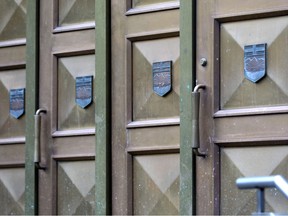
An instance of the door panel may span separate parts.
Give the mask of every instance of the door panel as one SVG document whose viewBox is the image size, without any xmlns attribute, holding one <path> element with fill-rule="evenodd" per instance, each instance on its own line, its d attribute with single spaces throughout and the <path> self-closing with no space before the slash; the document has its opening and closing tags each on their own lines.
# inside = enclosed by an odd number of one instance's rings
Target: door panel
<svg viewBox="0 0 288 216">
<path fill-rule="evenodd" d="M 178 197 L 179 189 L 179 154 L 157 154 L 155 155 L 141 155 L 133 157 L 133 200 L 134 214 L 139 215 L 155 215 L 159 214 L 172 215 L 177 215 L 179 211 L 179 195 Z"/>
<path fill-rule="evenodd" d="M 0 18 L 1 22 L 0 33 L 0 41 L 3 42 L 8 42 L 12 43 L 12 41 L 17 42 L 14 40 L 21 40 L 23 44 L 23 38 L 25 41 L 26 33 L 26 27 L 25 29 L 26 23 L 26 0 L 14 1 L 9 1 L 5 0 L 7 1 L 1 1 L 1 14 Z"/>
<path fill-rule="evenodd" d="M 179 214 L 179 209 L 179 99 L 179 52 L 179 1 L 121 1 L 111 1 L 112 9 L 112 118 L 112 212 L 116 214 Z M 159 96 L 164 86 L 168 86 L 165 96 Z M 161 75 L 153 75 L 153 71 L 158 71 Z M 165 69 L 162 67 L 158 65 L 166 65 Z M 175 6 L 170 8 L 172 2 Z M 158 84 L 163 82 L 162 87 Z M 171 82 L 171 90 L 169 86 Z"/>
<path fill-rule="evenodd" d="M 287 76 L 284 71 L 287 66 L 286 61 L 280 57 L 287 55 L 287 51 L 284 46 L 287 33 L 287 16 L 282 16 L 280 17 L 275 17 L 262 19 L 242 21 L 232 22 L 221 24 L 220 31 L 220 43 L 221 63 L 220 75 L 221 79 L 220 92 L 221 109 L 251 108 L 272 106 L 287 105 L 287 86 L 284 84 L 287 83 Z M 265 79 L 256 85 L 252 82 L 244 78 L 244 74 L 238 73 L 244 66 L 244 55 L 243 48 L 245 45 L 265 43 L 267 44 L 267 50 L 268 54 L 267 59 L 267 74 Z"/>
<path fill-rule="evenodd" d="M 93 94 L 95 74 L 95 57 L 94 53 L 95 45 L 95 22 L 88 26 L 83 24 L 89 21 L 94 21 L 95 1 L 40 1 L 40 44 L 39 107 L 46 109 L 47 114 L 42 114 L 41 147 L 41 165 L 48 167 L 44 170 L 39 170 L 39 214 L 95 214 L 95 209 L 95 117 L 95 103 Z M 90 7 L 88 16 L 84 10 L 78 9 Z M 84 13 L 88 17 L 82 16 Z"/>
<path fill-rule="evenodd" d="M 1 199 L 0 197 L 1 205 L 0 210 L 1 214 L 6 215 L 22 215 L 24 212 L 25 194 L 24 196 L 25 188 L 25 172 L 24 168 L 1 168 L 0 171 L 0 187 Z"/>
<path fill-rule="evenodd" d="M 201 91 L 200 114 L 200 135 L 201 149 L 206 150 L 208 157 L 197 159 L 197 214 L 250 214 L 256 211 L 256 191 L 238 191 L 235 182 L 238 177 L 272 175 L 280 174 L 287 178 L 288 173 L 285 167 L 287 152 L 287 97 L 286 74 L 285 70 L 286 64 L 285 56 L 288 45 L 286 39 L 287 1 L 274 1 L 272 5 L 271 1 L 203 1 L 197 1 L 197 42 L 196 75 L 197 83 L 206 84 L 206 89 Z M 287 212 L 287 205 L 276 190 L 272 189 L 266 192 L 266 211 L 281 212 Z M 257 45 L 266 44 L 266 57 L 248 57 L 246 50 L 248 45 Z M 243 72 L 248 67 L 252 68 L 253 73 L 258 73 L 266 67 L 266 75 L 258 81 L 254 82 L 249 80 L 249 76 Z M 207 60 L 207 66 L 201 66 L 200 60 L 204 56 Z"/>
<path fill-rule="evenodd" d="M 75 24 L 82 24 L 87 22 L 91 22 L 94 23 L 95 19 L 95 15 L 94 11 L 95 7 L 95 1 L 93 0 L 73 1 L 62 0 L 58 0 L 58 19 L 57 25 L 58 27 L 67 26 Z"/>
<path fill-rule="evenodd" d="M 1 215 L 15 214 L 24 215 L 25 193 L 25 171 L 24 167 L 25 161 L 25 113 L 25 101 L 26 73 L 25 66 L 26 62 L 25 57 L 26 45 L 26 1 L 13 1 L 5 0 L 0 2 L 0 102 L 0 189 L 0 201 L 1 205 L 0 210 Z"/>
<path fill-rule="evenodd" d="M 256 197 L 257 195 L 255 190 L 238 190 L 235 186 L 235 179 L 242 177 L 257 176 L 282 175 L 286 180 L 288 176 L 287 168 L 288 150 L 287 146 L 282 146 L 272 147 L 267 147 L 226 148 L 221 149 L 221 203 L 221 214 L 236 215 L 246 215 L 256 211 Z M 277 189 L 265 189 L 265 211 L 270 212 L 288 212 L 287 201 Z"/>
<path fill-rule="evenodd" d="M 57 188 L 58 192 L 57 201 L 57 210 L 58 214 L 63 215 L 70 215 L 74 214 L 79 215 L 79 214 L 92 215 L 95 211 L 95 182 L 94 161 L 78 161 L 68 162 L 58 162 L 57 178 Z"/>
<path fill-rule="evenodd" d="M 79 55 L 81 56 L 63 57 L 58 57 L 58 66 L 57 70 L 58 74 L 58 107 L 57 114 L 58 118 L 57 125 L 57 130 L 61 131 L 77 129 L 91 128 L 95 127 L 94 114 L 95 104 L 93 103 L 84 109 L 75 103 L 76 88 L 75 87 L 75 81 L 77 77 L 90 76 L 95 77 L 95 55 Z"/>
<path fill-rule="evenodd" d="M 137 121 L 153 119 L 175 118 L 179 117 L 179 68 L 179 37 L 171 37 L 162 39 L 138 41 L 133 42 L 132 53 L 132 70 L 133 84 L 132 90 L 133 94 L 132 99 L 133 103 L 132 107 L 133 113 L 133 121 Z M 172 91 L 164 97 L 160 97 L 153 92 L 153 84 L 151 81 L 151 73 L 147 73 L 147 71 L 152 71 L 153 62 L 160 62 L 166 59 L 173 60 L 173 70 L 172 79 L 173 87 Z"/>
</svg>

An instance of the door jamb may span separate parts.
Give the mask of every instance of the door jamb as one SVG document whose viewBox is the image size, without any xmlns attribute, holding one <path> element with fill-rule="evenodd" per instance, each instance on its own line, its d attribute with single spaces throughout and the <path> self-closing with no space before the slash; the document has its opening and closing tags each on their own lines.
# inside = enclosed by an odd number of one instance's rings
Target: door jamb
<svg viewBox="0 0 288 216">
<path fill-rule="evenodd" d="M 111 139 L 111 118 L 110 86 L 110 44 L 110 1 L 104 0 L 95 0 L 95 78 L 95 87 L 94 91 L 95 99 L 95 140 L 95 201 L 95 215 L 111 215 Z"/>
<path fill-rule="evenodd" d="M 180 92 L 180 211 L 180 215 L 196 215 L 196 180 L 195 176 L 196 168 L 196 156 L 193 154 L 191 140 L 192 142 L 192 92 L 195 85 L 196 75 L 196 0 L 180 0 L 180 65 L 181 69 Z"/>
<path fill-rule="evenodd" d="M 36 215 L 38 212 L 38 171 L 35 167 L 34 160 L 34 139 L 35 135 L 34 133 L 35 129 L 34 120 L 34 115 L 38 107 L 38 91 L 39 93 L 38 84 L 39 60 L 39 0 L 27 0 L 27 5 L 26 42 L 26 99 L 25 110 L 26 114 L 25 131 L 25 195 L 25 215 Z"/>
</svg>

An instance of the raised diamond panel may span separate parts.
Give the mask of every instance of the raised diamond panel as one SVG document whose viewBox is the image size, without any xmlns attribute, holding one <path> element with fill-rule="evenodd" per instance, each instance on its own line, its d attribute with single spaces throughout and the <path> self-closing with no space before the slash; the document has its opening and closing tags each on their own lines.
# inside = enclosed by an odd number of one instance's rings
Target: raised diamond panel
<svg viewBox="0 0 288 216">
<path fill-rule="evenodd" d="M 76 161 L 72 162 L 58 162 L 58 181 L 57 185 L 58 191 L 58 195 L 57 204 L 58 214 L 63 215 L 94 215 L 95 203 L 95 161 Z"/>
<path fill-rule="evenodd" d="M 133 121 L 141 120 L 160 119 L 164 118 L 177 117 L 179 116 L 179 97 L 180 93 L 179 82 L 180 75 L 179 66 L 179 37 L 169 38 L 134 42 L 132 45 L 132 51 L 133 55 L 132 60 L 132 67 L 133 109 Z M 171 61 L 172 66 L 171 73 L 172 78 L 171 89 L 164 97 L 157 95 L 153 90 L 153 80 L 152 65 L 156 62 L 164 62 L 167 61 Z"/>
<path fill-rule="evenodd" d="M 288 146 L 279 146 L 277 147 L 258 147 L 236 148 L 222 148 L 221 153 L 221 214 L 230 215 L 248 215 L 256 211 L 256 190 L 238 190 L 236 184 L 236 179 L 242 177 L 262 176 L 281 175 L 288 180 L 288 171 L 287 167 L 288 159 Z M 287 201 L 283 195 L 277 189 L 271 188 L 273 189 L 266 189 L 265 196 L 265 206 L 267 212 L 286 213 L 288 212 L 288 208 Z"/>
<path fill-rule="evenodd" d="M 58 20 L 58 26 L 67 26 L 67 25 L 83 23 L 87 22 L 91 22 L 95 20 L 95 12 L 94 14 L 95 8 L 95 0 L 59 0 L 58 7 L 59 11 Z"/>
<path fill-rule="evenodd" d="M 134 214 L 141 215 L 175 215 L 179 214 L 179 165 L 179 154 L 166 154 L 168 155 L 135 156 L 133 162 L 133 192 Z"/>
<path fill-rule="evenodd" d="M 288 64 L 285 57 L 288 55 L 287 43 L 288 29 L 288 16 L 279 17 L 262 19 L 245 21 L 233 22 L 221 24 L 220 31 L 221 31 L 220 72 L 220 109 L 229 109 L 248 108 L 287 105 L 288 103 L 288 90 L 287 86 L 288 78 L 286 71 Z M 246 79 L 244 75 L 244 49 L 246 45 L 262 44 L 267 43 L 267 75 L 256 83 L 253 83 Z"/>
<path fill-rule="evenodd" d="M 6 41 L 25 38 L 26 36 L 26 12 L 27 14 L 26 7 L 26 0 L 1 0 L 0 3 L 0 41 Z"/>
<path fill-rule="evenodd" d="M 84 109 L 77 105 L 76 100 L 76 78 L 86 76 L 92 76 L 92 84 L 95 77 L 95 55 L 82 55 L 84 56 L 62 57 L 58 59 L 58 130 L 76 129 L 91 128 L 95 127 L 94 114 L 95 104 L 92 102 L 89 106 Z"/>
</svg>

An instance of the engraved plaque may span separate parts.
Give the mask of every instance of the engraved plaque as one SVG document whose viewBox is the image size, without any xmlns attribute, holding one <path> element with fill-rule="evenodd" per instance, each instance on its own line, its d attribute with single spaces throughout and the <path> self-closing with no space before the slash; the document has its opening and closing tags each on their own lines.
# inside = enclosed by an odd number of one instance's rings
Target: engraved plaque
<svg viewBox="0 0 288 216">
<path fill-rule="evenodd" d="M 90 105 L 92 103 L 93 87 L 93 76 L 85 76 L 81 77 L 76 77 L 76 98 L 75 100 L 78 105 L 83 109 Z"/>
<path fill-rule="evenodd" d="M 24 114 L 25 110 L 25 89 L 23 88 L 19 89 L 11 89 L 10 92 L 10 115 L 15 118 L 17 119 L 21 117 Z"/>
<path fill-rule="evenodd" d="M 157 62 L 153 63 L 152 69 L 153 73 L 153 91 L 158 95 L 162 97 L 164 96 L 171 91 L 172 85 L 172 61 L 165 61 L 161 62 Z"/>
<path fill-rule="evenodd" d="M 255 45 L 249 45 L 244 47 L 244 74 L 247 79 L 255 83 L 257 82 L 261 79 L 266 75 L 266 49 L 267 45 L 265 44 L 259 44 Z"/>
</svg>

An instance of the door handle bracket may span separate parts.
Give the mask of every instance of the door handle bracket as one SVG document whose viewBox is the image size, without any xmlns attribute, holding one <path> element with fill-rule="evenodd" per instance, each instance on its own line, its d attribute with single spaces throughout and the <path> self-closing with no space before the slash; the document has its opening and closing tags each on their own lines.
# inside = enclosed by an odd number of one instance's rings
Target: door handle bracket
<svg viewBox="0 0 288 216">
<path fill-rule="evenodd" d="M 36 168 L 39 169 L 45 170 L 46 168 L 46 167 L 41 165 L 40 163 L 41 159 L 41 113 L 45 113 L 47 112 L 45 109 L 41 108 L 37 110 L 34 116 L 34 124 L 35 129 L 34 134 L 35 132 L 34 143 L 34 163 Z"/>
<path fill-rule="evenodd" d="M 202 157 L 206 157 L 207 155 L 207 153 L 203 152 L 202 153 L 200 149 L 199 132 L 199 117 L 200 99 L 200 89 L 205 89 L 206 87 L 206 86 L 202 84 L 197 84 L 199 85 L 196 85 L 192 93 L 192 116 L 193 114 L 192 121 L 192 148 L 195 155 Z"/>
</svg>

